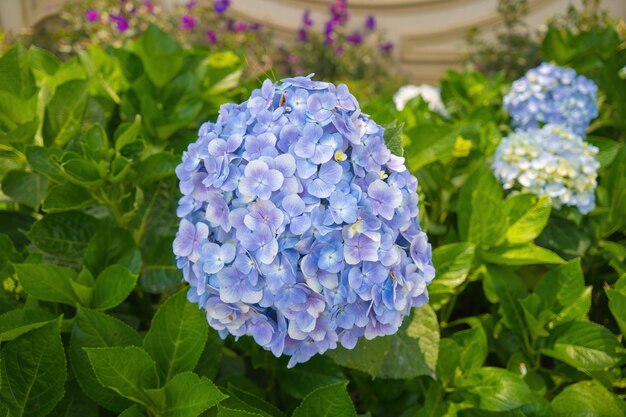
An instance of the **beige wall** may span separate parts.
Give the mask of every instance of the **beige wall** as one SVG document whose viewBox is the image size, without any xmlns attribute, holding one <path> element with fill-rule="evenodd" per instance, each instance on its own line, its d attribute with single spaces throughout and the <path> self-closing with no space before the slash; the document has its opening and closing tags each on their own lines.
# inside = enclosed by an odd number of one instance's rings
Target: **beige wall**
<svg viewBox="0 0 626 417">
<path fill-rule="evenodd" d="M 367 14 L 374 14 L 390 40 L 396 44 L 395 53 L 400 63 L 416 81 L 432 81 L 438 78 L 445 68 L 458 65 L 459 59 L 463 54 L 464 43 L 463 37 L 467 29 L 477 26 L 486 34 L 493 33 L 501 22 L 496 10 L 497 0 L 349 0 L 353 25 L 361 25 Z M 316 26 L 320 28 L 327 17 L 329 0 L 232 0 L 232 15 L 260 22 L 274 30 L 279 38 L 287 40 L 295 38 L 303 9 L 310 9 Z M 57 11 L 65 0 L 0 0 L 0 24 L 6 29 L 18 30 L 22 27 L 32 25 L 44 17 Z M 580 0 L 529 0 L 530 11 L 527 21 L 533 27 L 540 27 L 548 16 L 564 12 L 570 3 L 581 4 Z M 603 4 L 613 18 L 626 18 L 626 0 L 604 0 Z M 161 0 L 166 7 L 186 0 Z"/>
</svg>

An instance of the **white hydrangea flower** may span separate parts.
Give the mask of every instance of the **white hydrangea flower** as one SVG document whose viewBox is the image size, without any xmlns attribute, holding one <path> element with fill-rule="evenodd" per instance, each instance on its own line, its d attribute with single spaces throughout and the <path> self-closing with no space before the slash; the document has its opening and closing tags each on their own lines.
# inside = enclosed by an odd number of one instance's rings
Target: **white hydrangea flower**
<svg viewBox="0 0 626 417">
<path fill-rule="evenodd" d="M 393 97 L 397 110 L 402 111 L 408 102 L 414 98 L 421 97 L 428 103 L 430 110 L 438 113 L 445 117 L 449 117 L 449 113 L 441 99 L 440 89 L 436 87 L 426 84 L 420 85 L 407 85 L 403 86 L 397 91 Z"/>
</svg>

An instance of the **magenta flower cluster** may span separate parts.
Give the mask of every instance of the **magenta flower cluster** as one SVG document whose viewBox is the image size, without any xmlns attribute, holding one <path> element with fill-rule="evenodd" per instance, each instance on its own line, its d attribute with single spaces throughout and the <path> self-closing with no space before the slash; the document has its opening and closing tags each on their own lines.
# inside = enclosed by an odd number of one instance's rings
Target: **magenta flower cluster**
<svg viewBox="0 0 626 417">
<path fill-rule="evenodd" d="M 188 299 L 205 309 L 209 324 L 222 335 L 252 336 L 257 343 L 277 356 L 290 355 L 289 367 L 340 345 L 352 349 L 360 337 L 368 339 L 395 333 L 411 308 L 428 302 L 427 286 L 434 277 L 430 244 L 418 221 L 417 180 L 406 169 L 403 158 L 392 154 L 384 143 L 384 129 L 360 111 L 357 101 L 346 86 L 314 81 L 309 76 L 284 79 L 280 85 L 267 80 L 242 104 L 224 104 L 215 123 L 207 122 L 200 127 L 198 140 L 189 146 L 176 170 L 182 194 L 177 212 L 182 221 L 172 248 L 184 278 L 190 285 Z"/>
</svg>

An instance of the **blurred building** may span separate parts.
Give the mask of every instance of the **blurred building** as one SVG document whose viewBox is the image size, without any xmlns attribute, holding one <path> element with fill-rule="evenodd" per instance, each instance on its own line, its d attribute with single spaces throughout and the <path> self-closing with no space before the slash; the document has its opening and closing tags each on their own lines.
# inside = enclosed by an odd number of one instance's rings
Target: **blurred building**
<svg viewBox="0 0 626 417">
<path fill-rule="evenodd" d="M 458 66 L 464 52 L 465 43 L 464 38 L 469 29 L 476 27 L 486 36 L 495 32 L 502 23 L 500 15 L 496 11 L 498 0 L 349 0 L 352 23 L 361 26 L 367 15 L 374 15 L 380 27 L 386 31 L 387 37 L 396 44 L 394 52 L 400 65 L 417 81 L 431 81 L 439 78 L 445 68 Z M 314 20 L 319 28 L 328 15 L 328 6 L 331 0 L 232 0 L 230 13 L 238 18 L 259 22 L 275 31 L 278 40 L 287 41 L 295 39 L 303 10 L 310 9 Z M 46 17 L 58 12 L 65 0 L 0 0 L 0 24 L 4 30 L 16 31 L 33 26 Z M 528 0 L 529 13 L 526 19 L 531 29 L 541 27 L 549 16 L 565 12 L 569 4 L 581 5 L 581 0 Z M 613 18 L 626 18 L 626 0 L 604 0 L 602 4 Z M 163 6 L 168 7 L 186 0 L 160 0 Z"/>
</svg>

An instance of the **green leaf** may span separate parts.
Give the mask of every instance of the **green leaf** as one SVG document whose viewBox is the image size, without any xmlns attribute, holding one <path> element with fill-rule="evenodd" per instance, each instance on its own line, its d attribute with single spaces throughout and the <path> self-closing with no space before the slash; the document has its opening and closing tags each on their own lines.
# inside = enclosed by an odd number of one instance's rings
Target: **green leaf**
<svg viewBox="0 0 626 417">
<path fill-rule="evenodd" d="M 413 172 L 425 166 L 434 162 L 450 159 L 454 147 L 454 143 L 457 135 L 455 130 L 451 126 L 429 125 L 421 125 L 407 130 L 404 133 L 410 138 L 410 142 L 404 149 L 407 167 Z"/>
<path fill-rule="evenodd" d="M 258 410 L 262 414 L 271 417 L 285 417 L 285 414 L 273 405 L 262 398 L 254 394 L 237 387 L 231 383 L 229 383 L 226 392 L 231 398 L 235 398 Z"/>
<path fill-rule="evenodd" d="M 205 377 L 211 380 L 214 380 L 218 373 L 220 368 L 222 355 L 223 341 L 214 329 L 210 328 L 209 327 L 208 338 L 194 371 L 197 375 Z"/>
<path fill-rule="evenodd" d="M 26 155 L 29 165 L 37 172 L 43 175 L 50 180 L 57 182 L 64 182 L 65 178 L 59 164 L 63 153 L 63 150 L 59 148 L 48 148 L 37 146 L 26 146 Z"/>
<path fill-rule="evenodd" d="M 460 348 L 458 355 L 458 365 L 464 374 L 468 374 L 474 370 L 480 368 L 486 360 L 488 352 L 487 336 L 483 327 L 480 323 L 472 323 L 472 328 L 456 332 L 452 335 L 452 339 Z M 442 357 L 441 360 L 446 360 L 447 358 Z"/>
<path fill-rule="evenodd" d="M 96 188 L 102 185 L 104 181 L 100 174 L 99 164 L 94 161 L 85 159 L 74 158 L 69 160 L 62 165 L 63 170 L 65 173 L 68 180 L 80 186 L 84 186 L 88 188 Z"/>
<path fill-rule="evenodd" d="M 128 145 L 136 141 L 141 129 L 141 116 L 136 114 L 134 121 L 131 123 L 126 122 L 121 124 L 117 129 L 114 135 L 115 144 L 115 148 L 118 152 Z"/>
<path fill-rule="evenodd" d="M 27 416 L 31 417 L 46 416 L 64 396 L 64 386 L 67 374 L 65 355 L 60 334 L 60 319 L 23 335 L 2 347 L 0 365 L 2 385 L 0 391 L 0 403 L 8 409 L 11 416 Z"/>
<path fill-rule="evenodd" d="M 138 176 L 137 180 L 139 185 L 143 186 L 150 183 L 161 180 L 174 174 L 174 170 L 179 162 L 179 158 L 168 152 L 159 152 L 161 153 L 153 154 L 141 162 L 137 170 L 138 172 Z"/>
<path fill-rule="evenodd" d="M 171 297 L 162 304 L 153 319 L 150 329 L 144 339 L 143 348 L 157 361 L 157 368 L 162 381 L 167 381 L 180 372 L 193 370 L 199 359 L 208 336 L 208 327 L 204 311 L 186 300 L 186 288 Z"/>
<path fill-rule="evenodd" d="M 113 308 L 122 303 L 135 287 L 137 280 L 137 275 L 132 273 L 125 267 L 121 265 L 115 264 L 103 270 L 98 277 L 95 284 L 92 302 L 92 308 L 96 310 L 105 310 Z"/>
<path fill-rule="evenodd" d="M 146 391 L 152 389 L 156 389 L 159 385 L 159 378 L 154 360 L 150 356 L 147 352 L 137 346 L 128 346 L 125 347 L 84 348 L 98 380 L 102 385 L 113 390 L 119 394 L 134 401 L 147 406 L 154 406 L 154 402 Z"/>
<path fill-rule="evenodd" d="M 615 366 L 622 361 L 626 352 L 617 339 L 606 327 L 590 322 L 569 322 L 556 327 L 548 338 L 541 352 L 546 355 L 552 357 L 580 370 L 589 372 L 601 370 Z"/>
<path fill-rule="evenodd" d="M 98 408 L 97 404 L 87 397 L 82 391 L 75 379 L 67 382 L 65 390 L 65 395 L 61 402 L 54 409 L 49 416 L 52 417 L 98 417 Z"/>
<path fill-rule="evenodd" d="M 522 265 L 545 264 L 561 264 L 565 262 L 562 258 L 555 253 L 549 250 L 531 243 L 532 244 L 526 244 L 511 246 L 507 246 L 495 248 L 483 253 L 482 255 L 485 261 L 495 264 L 502 265 L 517 266 Z"/>
<path fill-rule="evenodd" d="M 405 123 L 398 123 L 395 119 L 392 123 L 385 126 L 384 131 L 384 140 L 387 147 L 393 155 L 399 156 L 403 156 L 402 137 L 402 131 Z"/>
<path fill-rule="evenodd" d="M 394 336 L 378 337 L 372 340 L 360 339 L 354 349 L 350 350 L 340 347 L 326 353 L 339 365 L 365 372 L 372 376 L 377 377 L 395 379 L 405 379 L 421 375 L 433 375 L 437 360 L 439 345 L 439 329 L 437 319 L 433 309 L 428 304 L 414 309 L 412 319 L 406 319 L 404 324 Z"/>
<path fill-rule="evenodd" d="M 546 273 L 535 289 L 534 293 L 540 297 L 542 304 L 542 309 L 548 309 L 558 316 L 558 320 L 572 319 L 577 320 L 584 320 L 588 312 L 590 305 L 590 299 L 588 305 L 582 298 L 585 292 L 584 278 L 580 263 L 580 259 L 577 258 Z"/>
<path fill-rule="evenodd" d="M 600 167 L 603 168 L 611 164 L 616 157 L 620 150 L 623 145 L 619 142 L 609 139 L 601 137 L 593 136 L 587 136 L 585 140 L 595 146 L 599 149 L 599 151 L 595 158 L 600 164 Z"/>
<path fill-rule="evenodd" d="M 553 399 L 551 404 L 555 417 L 580 417 L 584 416 L 603 417 L 621 416 L 626 415 L 626 405 L 623 400 L 610 392 L 598 382 L 594 381 L 583 381 L 568 386 L 559 394 Z"/>
<path fill-rule="evenodd" d="M 494 176 L 489 168 L 481 165 L 480 168 L 473 172 L 460 189 L 458 205 L 457 209 L 458 225 L 460 240 L 465 241 L 469 240 L 469 236 L 474 207 L 474 200 L 473 195 L 476 190 L 481 190 L 482 193 L 489 196 L 491 200 L 501 201 L 502 197 L 502 189 L 501 185 Z"/>
<path fill-rule="evenodd" d="M 492 265 L 488 265 L 485 270 L 483 282 L 483 287 L 488 300 L 493 303 L 500 303 L 499 312 L 502 316 L 503 323 L 509 328 L 519 335 L 523 335 L 526 330 L 526 325 L 523 312 L 518 300 L 527 296 L 527 291 L 520 279 L 511 269 Z"/>
<path fill-rule="evenodd" d="M 48 182 L 46 178 L 34 173 L 12 170 L 7 173 L 2 181 L 2 192 L 8 196 L 14 201 L 24 204 L 32 208 L 37 209 L 46 192 Z"/>
<path fill-rule="evenodd" d="M 28 237 L 35 246 L 42 251 L 71 263 L 76 263 L 82 259 L 88 244 L 95 233 L 98 225 L 98 220 L 81 212 L 73 211 L 59 213 L 51 213 L 34 223 L 31 229 L 27 234 Z"/>
<path fill-rule="evenodd" d="M 72 139 L 80 132 L 83 116 L 86 106 L 88 94 L 88 86 L 89 82 L 86 80 L 71 80 L 58 86 L 54 95 L 46 107 L 42 133 L 46 144 L 55 144 L 62 147 Z"/>
<path fill-rule="evenodd" d="M 15 309 L 0 315 L 0 342 L 10 341 L 24 334 L 47 325 L 54 318 L 48 313 L 40 310 L 20 309 Z"/>
<path fill-rule="evenodd" d="M 332 361 L 325 357 L 320 355 L 312 357 L 308 362 L 298 364 L 294 367 L 290 369 L 285 367 L 278 368 L 278 382 L 282 390 L 297 399 L 301 400 L 311 392 L 318 388 L 329 385 L 345 381 L 346 379 L 342 372 Z"/>
<path fill-rule="evenodd" d="M 179 45 L 167 34 L 160 29 L 155 24 L 150 24 L 148 28 L 139 38 L 135 43 L 134 47 L 134 51 L 140 58 L 143 64 L 145 72 L 153 83 L 158 87 L 162 87 L 172 80 L 181 68 L 184 60 L 184 54 Z"/>
<path fill-rule="evenodd" d="M 430 299 L 429 302 L 433 308 L 438 309 L 448 302 L 449 298 L 455 293 L 456 288 L 465 282 L 471 268 L 475 252 L 475 248 L 473 244 L 466 242 L 461 242 L 441 246 L 433 250 L 433 263 L 437 274 L 436 278 L 431 284 L 428 289 Z"/>
<path fill-rule="evenodd" d="M 15 264 L 14 267 L 17 273 L 19 279 L 27 294 L 42 301 L 48 301 L 62 303 L 75 307 L 77 304 L 81 304 L 81 300 L 74 290 L 71 283 L 76 277 L 76 273 L 71 269 L 51 264 Z"/>
<path fill-rule="evenodd" d="M 159 294 L 165 292 L 175 290 L 180 285 L 181 281 L 180 270 L 174 266 L 158 265 L 147 265 L 143 270 L 139 281 L 142 289 L 147 292 L 153 294 Z"/>
<path fill-rule="evenodd" d="M 461 394 L 466 400 L 481 410 L 494 411 L 506 411 L 515 410 L 521 407 L 526 411 L 535 414 L 540 410 L 545 411 L 549 407 L 543 398 L 533 392 L 521 378 L 505 369 L 492 367 L 483 367 L 474 371 L 460 382 Z"/>
<path fill-rule="evenodd" d="M 225 407 L 221 405 L 218 405 L 217 410 L 217 417 L 263 417 L 261 414 L 253 412 L 235 409 Z"/>
<path fill-rule="evenodd" d="M 520 194 L 509 197 L 505 201 L 509 222 L 509 226 L 506 232 L 506 238 L 509 243 L 514 244 L 526 243 L 532 241 L 540 234 L 547 224 L 551 210 L 551 199 L 547 196 L 542 196 L 538 197 L 530 194 Z"/>
<path fill-rule="evenodd" d="M 623 275 L 616 283 L 613 289 L 609 287 L 605 287 L 605 291 L 609 300 L 609 308 L 615 319 L 621 331 L 622 335 L 626 335 L 626 275 Z"/>
<path fill-rule="evenodd" d="M 191 372 L 183 372 L 176 375 L 161 388 L 157 390 L 148 390 L 147 394 L 153 398 L 153 402 L 158 404 L 158 415 L 164 417 L 195 417 L 210 408 L 214 406 L 227 397 L 208 379 L 199 377 Z"/>
<path fill-rule="evenodd" d="M 146 415 L 143 411 L 143 409 L 140 405 L 136 404 L 134 404 L 125 410 L 121 413 L 120 413 L 118 417 L 146 417 Z"/>
<path fill-rule="evenodd" d="M 104 222 L 93 235 L 90 241 L 86 251 L 84 262 L 93 274 L 98 275 L 107 267 L 115 264 L 119 264 L 127 268 L 134 274 L 138 274 L 141 266 L 141 254 L 139 250 L 136 246 L 132 237 L 127 230 L 113 227 L 111 224 Z"/>
<path fill-rule="evenodd" d="M 120 396 L 108 388 L 103 387 L 98 381 L 86 353 L 82 348 L 140 345 L 142 341 L 140 336 L 129 326 L 111 316 L 84 308 L 80 308 L 77 313 L 75 323 L 72 329 L 70 340 L 69 355 L 74 373 L 83 390 L 90 398 L 109 410 L 120 412 L 130 405 L 130 401 Z"/>
<path fill-rule="evenodd" d="M 17 44 L 4 53 L 0 58 L 0 90 L 5 91 L 21 98 L 28 98 L 37 92 L 34 76 L 31 71 L 28 53 L 21 44 Z"/>
<path fill-rule="evenodd" d="M 504 241 L 506 229 L 505 210 L 502 202 L 497 196 L 493 196 L 479 189 L 472 193 L 472 209 L 468 233 L 468 240 L 475 243 L 477 247 L 485 249 L 497 246 Z"/>
<path fill-rule="evenodd" d="M 73 210 L 78 210 L 94 203 L 94 202 L 89 192 L 83 187 L 70 183 L 66 183 L 54 187 L 50 189 L 43 203 L 43 209 L 49 213 Z"/>
<path fill-rule="evenodd" d="M 346 390 L 347 382 L 343 382 L 319 388 L 309 394 L 293 412 L 292 417 L 356 417 L 356 412 L 353 404 Z"/>
</svg>

